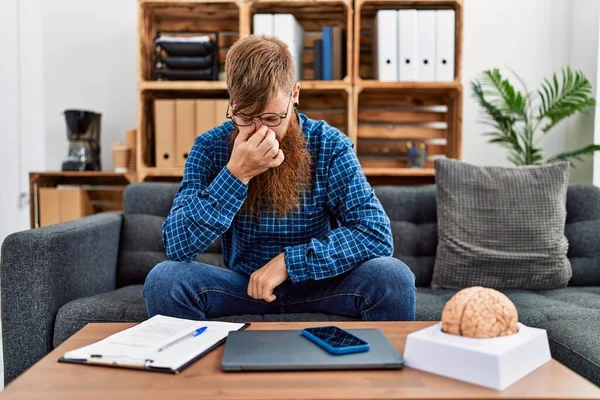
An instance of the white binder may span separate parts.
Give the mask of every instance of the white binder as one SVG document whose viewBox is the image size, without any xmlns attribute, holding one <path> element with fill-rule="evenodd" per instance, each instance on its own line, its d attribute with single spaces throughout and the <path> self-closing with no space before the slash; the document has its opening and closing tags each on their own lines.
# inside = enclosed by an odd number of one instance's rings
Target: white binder
<svg viewBox="0 0 600 400">
<path fill-rule="evenodd" d="M 274 35 L 285 43 L 292 54 L 296 68 L 296 80 L 302 80 L 302 53 L 304 49 L 304 30 L 295 18 L 293 14 L 275 14 L 273 24 L 273 31 Z"/>
<path fill-rule="evenodd" d="M 436 81 L 441 81 L 448 82 L 454 80 L 455 48 L 455 14 L 454 10 L 437 10 L 436 15 Z"/>
<path fill-rule="evenodd" d="M 383 81 L 398 81 L 398 14 L 396 10 L 379 10 L 376 15 L 372 32 L 372 69 L 374 78 Z"/>
<path fill-rule="evenodd" d="M 418 10 L 418 51 L 419 55 L 418 70 L 418 81 L 435 81 L 435 52 L 436 48 L 435 43 L 436 36 L 435 32 L 436 24 L 436 10 Z"/>
<path fill-rule="evenodd" d="M 259 35 L 273 36 L 274 32 L 274 18 L 273 14 L 258 13 L 253 15 L 253 34 L 258 36 Z"/>
<path fill-rule="evenodd" d="M 416 81 L 418 76 L 418 23 L 417 16 L 418 11 L 414 9 L 404 9 L 398 11 L 398 80 L 403 81 Z"/>
</svg>

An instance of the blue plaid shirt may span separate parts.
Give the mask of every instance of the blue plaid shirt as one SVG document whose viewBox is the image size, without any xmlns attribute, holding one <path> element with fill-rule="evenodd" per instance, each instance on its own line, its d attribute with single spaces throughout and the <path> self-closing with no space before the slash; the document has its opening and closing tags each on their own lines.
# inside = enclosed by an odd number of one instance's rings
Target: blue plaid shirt
<svg viewBox="0 0 600 400">
<path fill-rule="evenodd" d="M 172 209 L 163 224 L 163 244 L 169 259 L 191 262 L 221 235 L 224 263 L 231 269 L 249 275 L 283 251 L 288 275 L 293 282 L 329 278 L 350 270 L 370 259 L 381 256 L 391 256 L 394 251 L 389 218 L 366 179 L 353 149 L 353 142 L 339 130 L 322 121 L 312 120 L 299 113 L 299 123 L 306 137 L 313 161 L 312 194 L 301 196 L 301 208 L 280 219 L 270 212 L 262 212 L 260 222 L 239 211 L 247 196 L 247 187 L 225 168 L 230 158 L 229 141 L 234 128 L 233 123 L 229 121 L 197 137 L 186 162 L 183 179 L 174 199 Z"/>
</svg>

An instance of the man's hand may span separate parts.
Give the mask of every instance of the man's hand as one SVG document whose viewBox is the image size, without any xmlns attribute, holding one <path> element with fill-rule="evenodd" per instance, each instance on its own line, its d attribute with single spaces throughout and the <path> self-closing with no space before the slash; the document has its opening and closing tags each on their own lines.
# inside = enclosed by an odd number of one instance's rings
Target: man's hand
<svg viewBox="0 0 600 400">
<path fill-rule="evenodd" d="M 281 253 L 265 265 L 253 273 L 250 277 L 248 288 L 248 295 L 255 299 L 262 299 L 268 302 L 274 301 L 277 297 L 273 294 L 273 290 L 287 279 L 288 275 L 285 263 L 285 253 Z"/>
<path fill-rule="evenodd" d="M 274 132 L 263 125 L 254 133 L 244 130 L 244 132 L 240 131 L 234 142 L 231 156 L 227 166 L 230 172 L 246 185 L 253 177 L 266 171 L 267 169 L 280 166 L 284 159 L 284 154 L 279 148 L 279 143 Z"/>
</svg>

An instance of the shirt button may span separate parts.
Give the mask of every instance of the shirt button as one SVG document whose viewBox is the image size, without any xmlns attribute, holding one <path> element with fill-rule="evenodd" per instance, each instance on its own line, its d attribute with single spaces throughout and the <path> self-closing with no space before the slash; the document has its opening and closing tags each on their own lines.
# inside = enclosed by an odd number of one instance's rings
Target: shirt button
<svg viewBox="0 0 600 400">
<path fill-rule="evenodd" d="M 243 195 L 239 195 L 238 198 L 240 200 L 241 200 L 245 197 Z"/>
</svg>

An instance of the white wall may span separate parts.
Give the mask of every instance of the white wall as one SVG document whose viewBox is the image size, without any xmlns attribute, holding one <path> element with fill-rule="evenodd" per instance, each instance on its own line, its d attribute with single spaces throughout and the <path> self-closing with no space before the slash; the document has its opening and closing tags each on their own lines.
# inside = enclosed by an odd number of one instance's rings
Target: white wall
<svg viewBox="0 0 600 400">
<path fill-rule="evenodd" d="M 584 72 L 596 90 L 596 82 L 598 58 L 598 40 L 600 0 L 507 0 L 500 2 L 493 0 L 466 0 L 465 10 L 463 74 L 464 94 L 463 160 L 479 164 L 510 165 L 506 158 L 506 152 L 497 145 L 488 144 L 486 138 L 481 135 L 484 126 L 478 124 L 479 108 L 471 96 L 470 83 L 479 72 L 498 66 L 504 74 L 510 76 L 513 83 L 518 83 L 510 74 L 510 68 L 519 74 L 530 90 L 538 89 L 542 79 L 568 65 Z M 585 114 L 573 117 L 557 126 L 543 140 L 544 155 L 549 156 L 562 151 L 575 149 L 593 143 L 594 121 L 594 108 Z M 592 183 L 593 158 L 589 156 L 583 163 L 576 162 L 576 168 L 571 170 L 571 183 Z"/>
<path fill-rule="evenodd" d="M 137 0 L 54 0 L 42 1 L 44 78 L 43 92 L 44 106 L 44 127 L 46 135 L 45 167 L 49 170 L 58 170 L 67 154 L 66 128 L 62 112 L 69 108 L 87 109 L 102 113 L 101 140 L 103 170 L 113 169 L 111 142 L 125 140 L 125 131 L 136 127 L 137 110 L 136 103 L 137 77 L 136 71 L 137 55 L 136 39 L 137 31 Z"/>
<path fill-rule="evenodd" d="M 18 4 L 16 0 L 2 0 L 0 4 L 0 36 L 4 42 L 2 49 L 4 60 L 0 65 L 0 168 L 3 172 L 0 176 L 0 184 L 3 188 L 0 192 L 0 244 L 15 226 L 19 226 L 18 215 L 14 212 L 17 208 L 17 198 L 19 190 L 19 177 L 18 173 L 19 161 L 19 78 Z M 0 338 L 0 388 L 4 386 L 3 369 L 2 340 Z"/>
<path fill-rule="evenodd" d="M 570 16 L 569 61 L 571 65 L 583 71 L 594 87 L 595 98 L 599 97 L 597 84 L 598 72 L 598 64 L 600 9 L 600 0 L 571 0 Z M 568 138 L 565 149 L 572 150 L 594 143 L 594 115 L 597 107 L 593 107 L 585 114 L 568 121 Z M 585 161 L 577 164 L 577 168 L 571 170 L 571 183 L 592 183 L 594 158 L 599 161 L 600 153 L 592 157 L 586 157 Z"/>
<path fill-rule="evenodd" d="M 498 67 L 506 75 L 510 74 L 509 68 L 518 73 L 530 90 L 537 89 L 542 79 L 570 63 L 570 54 L 576 54 L 576 59 L 570 64 L 575 68 L 580 68 L 584 57 L 579 57 L 579 51 L 572 51 L 572 24 L 578 26 L 579 21 L 573 18 L 585 13 L 581 5 L 586 0 L 507 0 L 503 1 L 489 0 L 465 0 L 465 11 L 463 74 L 464 96 L 463 119 L 463 160 L 477 164 L 500 165 L 510 165 L 506 158 L 506 152 L 500 146 L 487 143 L 487 138 L 480 134 L 486 127 L 479 124 L 479 107 L 471 95 L 470 82 L 483 70 Z M 546 138 L 543 145 L 547 155 L 563 151 L 567 143 L 568 127 L 566 123 L 558 126 Z M 593 31 L 598 29 L 597 17 L 594 25 L 586 28 Z M 577 38 L 583 34 L 583 28 L 577 28 Z M 517 80 L 510 75 L 512 83 L 517 84 Z M 586 3 L 594 3 L 598 0 L 591 0 Z M 577 10 L 571 14 L 571 8 Z"/>
</svg>

